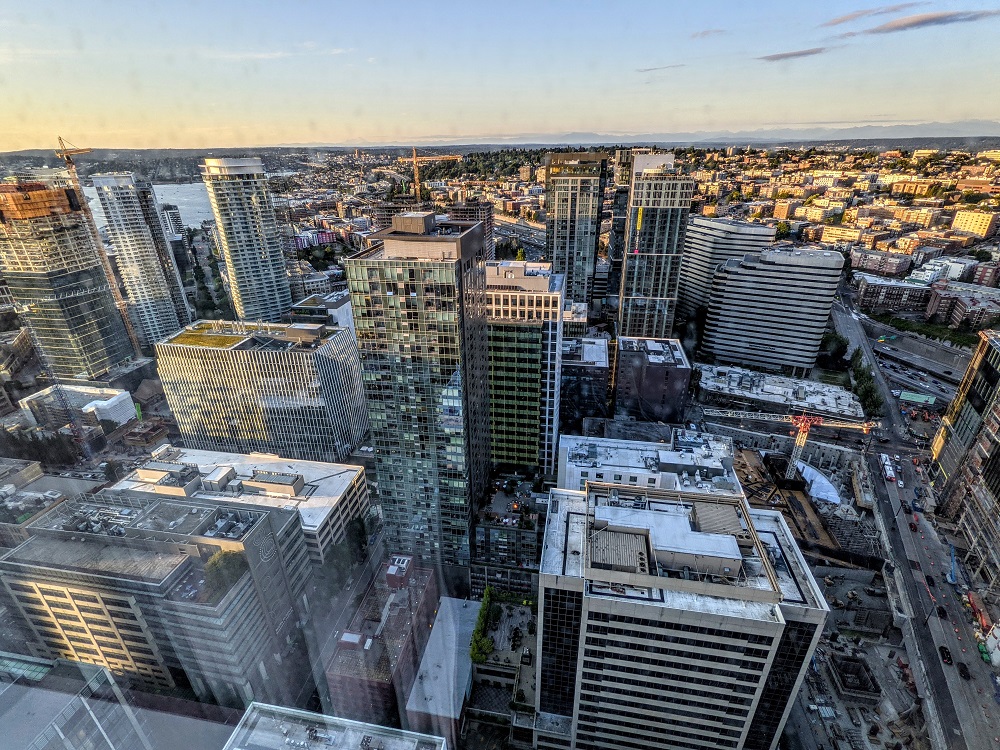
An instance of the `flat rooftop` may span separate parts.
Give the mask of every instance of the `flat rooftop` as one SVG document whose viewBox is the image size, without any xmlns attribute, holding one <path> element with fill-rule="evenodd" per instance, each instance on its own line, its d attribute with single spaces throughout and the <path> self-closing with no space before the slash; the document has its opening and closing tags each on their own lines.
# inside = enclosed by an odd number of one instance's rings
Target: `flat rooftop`
<svg viewBox="0 0 1000 750">
<path fill-rule="evenodd" d="M 338 329 L 329 329 L 324 324 L 306 323 L 280 324 L 272 323 L 252 323 L 244 321 L 205 321 L 201 320 L 186 326 L 175 334 L 163 340 L 159 345 L 167 345 L 235 350 L 268 350 L 313 349 L 336 334 Z"/>
<path fill-rule="evenodd" d="M 447 744 L 443 738 L 294 709 L 256 703 L 250 705 L 231 737 L 222 750 L 288 750 L 294 748 L 341 750 L 445 750 Z"/>
<path fill-rule="evenodd" d="M 649 363 L 669 365 L 676 367 L 690 367 L 686 356 L 679 340 L 670 339 L 637 338 L 631 337 L 618 337 L 618 344 L 619 359 L 625 353 L 638 353 L 643 354 Z"/>
<path fill-rule="evenodd" d="M 703 390 L 730 400 L 745 400 L 782 406 L 782 411 L 803 411 L 864 420 L 864 412 L 858 399 L 853 393 L 844 388 L 815 381 L 762 373 L 738 367 L 696 364 L 694 368 L 701 373 L 700 386 Z"/>
<path fill-rule="evenodd" d="M 471 683 L 472 665 L 470 654 L 471 641 L 482 602 L 443 597 L 439 601 L 437 615 L 406 705 L 407 712 L 417 712 L 459 720 L 461 716 L 467 689 Z"/>
<path fill-rule="evenodd" d="M 608 340 L 599 338 L 581 338 L 579 339 L 564 339 L 562 346 L 563 365 L 600 367 L 609 368 Z"/>
<path fill-rule="evenodd" d="M 264 479 L 288 486 L 288 494 L 261 494 L 242 490 L 234 492 L 235 484 L 231 483 L 223 493 L 200 487 L 191 497 L 208 500 L 233 501 L 272 508 L 298 511 L 304 528 L 318 528 L 342 499 L 364 470 L 361 466 L 289 459 L 269 454 L 240 454 L 164 446 L 156 451 L 155 457 L 158 461 L 191 466 L 205 480 L 221 469 L 231 468 L 235 474 L 234 480 Z M 157 494 L 157 484 L 139 479 L 137 472 L 133 471 L 114 486 L 114 490 Z M 291 485 L 295 477 L 301 477 L 305 485 L 299 493 L 293 493 Z M 157 461 L 149 461 L 146 467 Z"/>
<path fill-rule="evenodd" d="M 0 560 L 7 562 L 54 568 L 80 573 L 135 580 L 158 584 L 171 576 L 175 570 L 189 559 L 187 555 L 162 552 L 125 546 L 113 540 L 104 541 L 91 539 L 85 542 L 64 538 L 35 535 L 5 555 Z"/>
<path fill-rule="evenodd" d="M 668 490 L 680 490 L 694 494 L 742 496 L 742 489 L 733 467 L 733 442 L 726 437 L 686 430 L 674 430 L 670 444 L 569 435 L 560 435 L 559 448 L 558 486 L 567 489 L 580 489 L 581 482 L 598 480 Z M 631 482 L 630 476 L 636 476 L 636 483 Z"/>
</svg>

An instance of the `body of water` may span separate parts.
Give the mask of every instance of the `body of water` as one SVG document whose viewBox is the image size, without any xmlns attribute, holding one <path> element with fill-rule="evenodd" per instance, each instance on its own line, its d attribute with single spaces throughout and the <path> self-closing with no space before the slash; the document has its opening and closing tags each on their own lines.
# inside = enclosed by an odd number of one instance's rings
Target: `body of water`
<svg viewBox="0 0 1000 750">
<path fill-rule="evenodd" d="M 204 183 L 189 183 L 187 184 L 169 184 L 153 185 L 154 193 L 160 203 L 174 204 L 178 207 L 184 226 L 200 227 L 202 221 L 214 218 L 212 212 L 206 188 Z M 95 189 L 91 187 L 85 187 L 84 191 L 89 200 L 90 206 L 99 227 L 107 223 Z"/>
</svg>

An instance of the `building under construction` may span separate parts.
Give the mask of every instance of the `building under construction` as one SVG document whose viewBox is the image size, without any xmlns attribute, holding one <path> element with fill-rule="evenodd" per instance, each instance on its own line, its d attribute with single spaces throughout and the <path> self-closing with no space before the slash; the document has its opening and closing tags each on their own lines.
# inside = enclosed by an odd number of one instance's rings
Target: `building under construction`
<svg viewBox="0 0 1000 750">
<path fill-rule="evenodd" d="M 30 331 L 41 356 L 54 377 L 61 379 L 96 379 L 134 356 L 135 352 L 115 300 L 81 197 L 68 181 L 53 179 L 47 182 L 19 181 L 0 185 L 0 270 L 9 287 L 15 308 Z"/>
</svg>

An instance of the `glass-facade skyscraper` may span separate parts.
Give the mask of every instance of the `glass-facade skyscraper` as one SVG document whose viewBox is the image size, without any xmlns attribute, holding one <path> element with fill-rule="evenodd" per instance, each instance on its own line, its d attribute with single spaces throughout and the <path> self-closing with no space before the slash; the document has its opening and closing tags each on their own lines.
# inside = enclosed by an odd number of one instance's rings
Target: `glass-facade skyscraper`
<svg viewBox="0 0 1000 750">
<path fill-rule="evenodd" d="M 671 336 L 676 312 L 684 238 L 694 189 L 694 181 L 673 171 L 673 154 L 637 154 L 633 156 L 631 186 L 626 222 L 623 268 L 619 309 L 619 336 L 644 338 L 667 338 Z"/>
<path fill-rule="evenodd" d="M 120 313 L 116 307 L 109 280 L 101 261 L 93 230 L 76 190 L 57 181 L 44 182 L 22 182 L 0 185 L 0 269 L 23 321 L 31 332 L 35 343 L 55 377 L 67 379 L 100 377 L 135 354 Z"/>
<path fill-rule="evenodd" d="M 607 176 L 607 154 L 592 152 L 549 154 L 546 159 L 546 255 L 553 265 L 553 272 L 566 276 L 566 300 L 585 303 L 590 301 L 599 245 L 602 203 Z"/>
<path fill-rule="evenodd" d="M 489 463 L 488 357 L 485 311 L 485 273 L 482 224 L 475 222 L 448 221 L 437 223 L 432 212 L 419 212 L 394 215 L 391 227 L 371 237 L 382 242 L 347 259 L 347 275 L 367 397 L 377 480 L 386 524 L 387 548 L 446 566 L 468 566 L 470 558 L 469 536 L 472 514 L 488 483 Z"/>
</svg>

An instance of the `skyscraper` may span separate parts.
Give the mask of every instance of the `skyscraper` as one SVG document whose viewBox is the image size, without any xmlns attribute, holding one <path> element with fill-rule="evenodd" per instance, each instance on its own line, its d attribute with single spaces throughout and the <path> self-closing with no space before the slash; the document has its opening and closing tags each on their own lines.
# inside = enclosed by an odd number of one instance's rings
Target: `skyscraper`
<svg viewBox="0 0 1000 750">
<path fill-rule="evenodd" d="M 215 218 L 221 252 L 226 266 L 235 313 L 241 319 L 253 321 L 278 321 L 291 306 L 291 297 L 282 248 L 282 242 L 262 162 L 259 158 L 238 159 L 205 159 L 202 172 Z"/>
<path fill-rule="evenodd" d="M 663 490 L 589 482 L 584 491 L 551 491 L 539 583 L 535 713 L 527 718 L 515 717 L 514 726 L 534 725 L 534 746 L 543 750 L 602 747 L 612 750 L 742 749 L 765 750 L 775 747 L 830 611 L 784 520 L 779 512 L 750 510 L 740 493 L 724 495 L 712 490 Z"/>
<path fill-rule="evenodd" d="M 553 153 L 546 156 L 546 256 L 553 264 L 553 272 L 566 277 L 566 297 L 568 301 L 590 303 L 599 243 L 602 203 L 607 176 L 607 154 L 593 152 Z"/>
<path fill-rule="evenodd" d="M 266 452 L 303 460 L 341 461 L 358 447 L 368 431 L 357 346 L 352 331 L 318 324 L 257 324 L 216 321 L 195 323 L 155 345 L 159 372 L 166 398 L 187 448 L 241 453 Z"/>
<path fill-rule="evenodd" d="M 131 312 L 137 323 L 139 337 L 144 346 L 151 346 L 164 337 L 175 332 L 190 319 L 178 271 L 164 233 L 163 218 L 150 184 L 136 181 L 133 174 L 96 175 L 93 179 L 107 222 L 107 233 L 118 254 L 118 263 Z"/>
<path fill-rule="evenodd" d="M 30 330 L 42 356 L 57 378 L 98 378 L 135 355 L 120 313 L 116 307 L 108 278 L 100 258 L 93 231 L 76 191 L 66 183 L 17 182 L 0 186 L 0 269 L 23 321 Z"/>
<path fill-rule="evenodd" d="M 489 430 L 487 334 L 484 304 L 485 280 L 481 224 L 470 222 L 437 222 L 431 212 L 394 215 L 391 228 L 371 236 L 382 243 L 348 258 L 346 266 L 369 411 L 376 472 L 387 531 L 387 548 L 446 565 L 468 566 L 470 557 L 469 535 L 472 513 L 487 484 L 489 468 Z"/>
<path fill-rule="evenodd" d="M 673 154 L 636 154 L 633 158 L 631 187 L 626 224 L 623 267 L 618 320 L 620 336 L 647 338 L 670 338 L 676 310 L 684 236 L 694 189 L 694 181 L 673 171 Z"/>
<path fill-rule="evenodd" d="M 559 417 L 562 334 L 562 276 L 551 273 L 551 264 L 519 261 L 496 261 L 487 263 L 486 291 L 489 344 L 489 383 L 491 452 L 493 464 L 536 469 L 550 475 L 555 472 Z"/>
<path fill-rule="evenodd" d="M 776 232 L 774 227 L 722 218 L 712 218 L 696 216 L 691 219 L 685 235 L 679 287 L 679 311 L 691 319 L 700 308 L 707 307 L 713 278 L 717 268 L 728 260 L 762 249 L 772 243 Z"/>
<path fill-rule="evenodd" d="M 486 261 L 493 261 L 495 257 L 494 210 L 493 203 L 487 200 L 474 198 L 448 206 L 447 214 L 450 219 L 460 221 L 477 221 L 483 223 L 484 243 L 484 253 Z"/>
<path fill-rule="evenodd" d="M 814 366 L 844 265 L 844 256 L 837 252 L 772 248 L 731 260 L 719 267 L 714 276 L 701 348 L 703 353 L 722 363 L 746 365 L 764 369 L 786 371 L 793 375 L 806 373 Z"/>
</svg>

